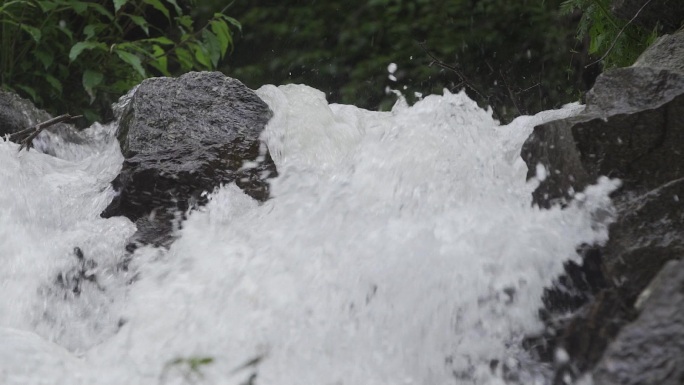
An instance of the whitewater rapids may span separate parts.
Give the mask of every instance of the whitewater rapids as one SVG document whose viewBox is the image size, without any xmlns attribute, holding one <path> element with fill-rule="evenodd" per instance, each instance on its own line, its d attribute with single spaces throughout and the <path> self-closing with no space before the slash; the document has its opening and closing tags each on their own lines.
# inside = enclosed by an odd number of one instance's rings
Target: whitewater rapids
<svg viewBox="0 0 684 385">
<path fill-rule="evenodd" d="M 17 153 L 18 144 L 0 141 L 0 384 L 138 384 L 381 385 L 502 384 L 501 369 L 490 370 L 492 359 L 512 365 L 525 358 L 518 345 L 523 336 L 543 328 L 537 317 L 542 291 L 562 269 L 564 260 L 576 258 L 575 248 L 582 243 L 604 242 L 607 223 L 596 222 L 593 212 L 612 210 L 608 194 L 616 184 L 606 180 L 586 191 L 582 200 L 566 209 L 540 210 L 530 205 L 535 181 L 525 182 L 527 169 L 518 153 L 534 125 L 576 114 L 583 106 L 575 105 L 518 119 L 503 127 L 463 93 L 428 96 L 411 107 L 399 102 L 391 112 L 372 112 L 345 105 L 328 105 L 322 92 L 302 85 L 264 86 L 256 91 L 275 113 L 263 135 L 281 175 L 272 181 L 272 199 L 260 205 L 231 184 L 214 191 L 208 205 L 190 215 L 170 249 L 138 248 L 126 273 L 117 268 L 136 226 L 124 218 L 103 219 L 98 216 L 115 194 L 108 183 L 118 174 L 123 159 L 114 135 L 117 126 L 97 124 L 87 130 L 89 140 L 83 146 L 51 141 L 56 158 L 36 151 Z M 85 282 L 80 296 L 67 295 L 56 286 L 55 277 L 75 266 L 74 246 L 97 263 L 98 284 Z"/>
</svg>

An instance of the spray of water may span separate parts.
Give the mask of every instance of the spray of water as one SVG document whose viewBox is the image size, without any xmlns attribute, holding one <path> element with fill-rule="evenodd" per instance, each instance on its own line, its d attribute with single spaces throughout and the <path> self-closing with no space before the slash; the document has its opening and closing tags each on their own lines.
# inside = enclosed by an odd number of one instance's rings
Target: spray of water
<svg viewBox="0 0 684 385">
<path fill-rule="evenodd" d="M 0 379 L 5 383 L 39 384 L 53 378 L 68 384 L 182 384 L 501 384 L 501 366 L 492 371 L 492 359 L 514 366 L 525 357 L 518 347 L 522 337 L 541 328 L 537 315 L 542 291 L 562 269 L 562 261 L 575 257 L 576 245 L 605 241 L 608 216 L 593 214 L 611 212 L 608 193 L 617 186 L 607 179 L 586 191 L 583 200 L 568 208 L 541 211 L 529 204 L 534 182 L 525 183 L 526 167 L 517 154 L 535 124 L 576 114 L 578 105 L 519 119 L 502 127 L 463 93 L 429 96 L 410 107 L 400 103 L 390 112 L 372 112 L 345 105 L 329 105 L 320 91 L 304 86 L 264 86 L 257 91 L 275 113 L 263 135 L 281 175 L 272 182 L 273 199 L 260 205 L 229 184 L 214 192 L 208 205 L 190 215 L 170 249 L 138 248 L 127 273 L 115 269 L 134 226 L 124 218 L 101 219 L 98 215 L 113 195 L 108 183 L 120 168 L 121 155 L 111 134 L 114 127 L 92 126 L 93 141 L 61 159 L 34 152 L 17 154 L 16 145 L 0 141 L 0 208 L 0 287 Z M 78 246 L 97 263 L 98 284 L 85 284 L 79 297 L 57 287 L 54 278 L 74 265 L 73 247 Z"/>
</svg>

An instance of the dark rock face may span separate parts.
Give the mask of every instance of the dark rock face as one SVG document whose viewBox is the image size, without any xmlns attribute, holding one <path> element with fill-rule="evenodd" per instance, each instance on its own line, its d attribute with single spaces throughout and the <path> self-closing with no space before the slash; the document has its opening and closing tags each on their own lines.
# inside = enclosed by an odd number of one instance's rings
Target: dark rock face
<svg viewBox="0 0 684 385">
<path fill-rule="evenodd" d="M 119 121 L 118 137 L 125 159 L 121 173 L 114 183 L 120 194 L 104 212 L 103 217 L 123 215 L 136 222 L 139 228 L 138 240 L 144 243 L 165 244 L 170 241 L 174 223 L 178 223 L 178 217 L 187 209 L 206 202 L 205 192 L 211 192 L 221 184 L 234 182 L 253 198 L 263 201 L 268 198 L 268 185 L 265 179 L 276 175 L 275 167 L 259 136 L 272 114 L 268 106 L 243 84 L 218 72 L 195 72 L 176 78 L 155 78 L 146 80 L 124 97 L 129 99 L 117 113 Z M 255 161 L 254 167 L 242 168 L 245 161 Z"/>
<path fill-rule="evenodd" d="M 614 0 L 611 8 L 613 13 L 620 18 L 629 21 L 637 15 L 633 22 L 638 25 L 650 30 L 654 29 L 658 23 L 666 34 L 676 31 L 680 27 L 684 17 L 684 2 L 673 0 L 652 0 L 647 5 L 645 0 Z"/>
<path fill-rule="evenodd" d="M 545 208 L 556 202 L 564 202 L 571 198 L 574 192 L 581 191 L 601 175 L 620 178 L 624 184 L 624 190 L 648 190 L 684 175 L 684 163 L 679 161 L 679 145 L 684 143 L 684 114 L 684 96 L 678 96 L 684 89 L 684 75 L 665 70 L 631 67 L 609 71 L 598 78 L 595 87 L 587 94 L 587 106 L 584 112 L 576 117 L 555 121 L 536 127 L 533 133 L 523 146 L 522 155 L 530 168 L 528 178 L 533 177 L 536 165 L 540 163 L 550 171 L 548 177 L 533 194 L 534 202 Z"/>
<path fill-rule="evenodd" d="M 566 268 L 567 275 L 559 279 L 556 287 L 548 290 L 545 296 L 545 322 L 554 331 L 546 336 L 545 347 L 563 347 L 571 357 L 575 373 L 590 370 L 601 360 L 608 362 L 604 350 L 613 351 L 611 344 L 621 330 L 631 330 L 638 312 L 634 307 L 637 298 L 667 263 L 684 255 L 684 82 L 684 32 L 662 39 L 645 53 L 633 67 L 617 69 L 601 75 L 587 97 L 587 106 L 581 115 L 537 126 L 523 147 L 521 155 L 528 165 L 528 178 L 534 177 L 537 165 L 541 164 L 548 170 L 547 177 L 533 194 L 534 204 L 547 208 L 554 204 L 565 204 L 577 193 L 603 175 L 622 179 L 623 187 L 612 195 L 618 217 L 610 228 L 610 237 L 606 245 L 597 248 L 599 269 L 593 268 L 597 259 L 584 259 L 584 265 Z M 608 380 L 607 372 L 610 367 L 612 379 L 621 378 L 626 373 L 621 368 L 629 365 L 628 354 L 636 354 L 638 347 L 624 348 L 625 356 L 613 352 L 609 362 L 597 370 L 606 380 L 605 384 L 631 384 L 664 383 L 658 380 L 639 382 Z M 643 310 L 638 320 L 651 318 L 645 313 L 664 314 L 670 312 L 684 312 L 683 305 L 662 301 Z M 660 331 L 640 327 L 642 342 L 628 336 L 624 344 L 639 343 L 643 348 L 645 341 L 658 341 Z M 673 344 L 668 352 L 679 357 L 684 356 L 684 344 Z M 644 375 L 633 378 L 661 379 L 661 374 Z M 678 283 L 670 282 L 681 289 L 684 281 L 680 276 Z M 593 281 L 601 284 L 587 285 L 589 275 Z M 567 310 L 574 311 L 574 315 L 568 319 Z M 548 349 L 539 356 L 551 356 Z M 570 297 L 561 293 L 580 293 Z M 667 62 L 659 59 L 666 56 L 671 57 Z M 681 375 L 676 380 L 683 384 Z"/>
<path fill-rule="evenodd" d="M 616 339 L 611 345 L 594 371 L 595 384 L 610 385 L 682 385 L 684 381 L 684 261 L 672 261 L 667 263 L 648 288 L 641 315 L 632 323 L 624 327 Z"/>
</svg>

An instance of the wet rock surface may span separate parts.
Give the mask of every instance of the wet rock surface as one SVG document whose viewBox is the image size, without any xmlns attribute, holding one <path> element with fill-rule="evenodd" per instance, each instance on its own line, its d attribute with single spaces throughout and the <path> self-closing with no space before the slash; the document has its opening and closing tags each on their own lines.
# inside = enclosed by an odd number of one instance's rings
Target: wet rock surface
<svg viewBox="0 0 684 385">
<path fill-rule="evenodd" d="M 594 383 L 605 385 L 682 385 L 684 381 L 684 261 L 669 261 L 644 293 L 640 316 L 632 323 L 624 327 L 606 352 L 594 371 Z"/>
<path fill-rule="evenodd" d="M 259 136 L 272 115 L 267 105 L 242 83 L 217 72 L 194 72 L 175 78 L 148 78 L 123 98 L 123 105 L 116 111 L 119 122 L 118 137 L 125 160 L 120 174 L 113 183 L 119 195 L 103 213 L 103 217 L 123 215 L 135 222 L 138 227 L 137 242 L 146 244 L 165 245 L 171 241 L 174 228 L 179 224 L 184 212 L 190 208 L 206 203 L 206 195 L 222 184 L 234 182 L 249 195 L 258 200 L 266 200 L 269 194 L 267 179 L 276 175 L 275 167 Z M 250 167 L 243 167 L 250 161 Z"/>
<path fill-rule="evenodd" d="M 666 70 L 631 67 L 609 71 L 598 78 L 595 86 L 587 96 L 587 106 L 584 112 L 576 117 L 552 122 L 536 127 L 524 145 L 522 155 L 529 167 L 528 178 L 534 177 L 537 164 L 543 165 L 548 171 L 548 176 L 533 194 L 534 203 L 546 208 L 556 203 L 563 204 L 602 175 L 621 179 L 624 187 L 621 191 L 636 191 L 645 192 L 684 175 L 684 163 L 680 162 L 680 146 L 684 141 L 684 75 Z"/>
<path fill-rule="evenodd" d="M 534 177 L 539 164 L 547 170 L 547 176 L 533 194 L 534 204 L 547 208 L 555 204 L 564 205 L 601 175 L 622 179 L 622 187 L 612 195 L 616 210 L 615 222 L 610 226 L 610 238 L 606 244 L 593 247 L 592 257 L 583 251 L 583 265 L 566 264 L 566 275 L 558 279 L 554 287 L 547 290 L 544 300 L 543 318 L 548 327 L 546 335 L 529 340 L 528 347 L 544 360 L 552 362 L 555 350 L 562 349 L 570 356 L 572 377 L 595 368 L 601 384 L 627 384 L 666 383 L 662 373 L 669 365 L 655 354 L 649 364 L 648 355 L 640 358 L 642 372 L 659 365 L 652 375 L 643 373 L 632 382 L 619 380 L 630 373 L 626 370 L 639 348 L 646 349 L 646 341 L 658 341 L 664 327 L 673 336 L 681 330 L 677 316 L 651 328 L 634 326 L 656 314 L 684 313 L 682 303 L 661 301 L 643 309 L 638 317 L 637 298 L 668 262 L 680 259 L 684 252 L 684 105 L 684 74 L 680 71 L 684 58 L 684 32 L 663 39 L 648 50 L 632 67 L 613 70 L 601 75 L 588 95 L 585 111 L 574 117 L 547 123 L 536 128 L 523 147 L 521 154 L 529 168 L 528 178 Z M 684 357 L 684 344 L 677 342 L 664 349 L 670 354 Z M 684 288 L 684 281 L 680 276 L 666 275 L 669 287 Z M 684 383 L 678 372 L 670 370 L 679 383 Z M 556 384 L 564 384 L 563 376 L 557 376 Z M 670 61 L 659 60 L 665 56 L 671 57 Z"/>
</svg>

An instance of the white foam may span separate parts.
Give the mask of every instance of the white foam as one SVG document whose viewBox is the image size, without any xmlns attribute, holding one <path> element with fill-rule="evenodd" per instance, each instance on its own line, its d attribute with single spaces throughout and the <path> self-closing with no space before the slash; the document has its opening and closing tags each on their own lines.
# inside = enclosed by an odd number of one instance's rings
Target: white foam
<svg viewBox="0 0 684 385">
<path fill-rule="evenodd" d="M 198 383 L 240 384 L 256 372 L 259 384 L 497 384 L 502 382 L 489 368 L 490 360 L 519 356 L 517 344 L 524 334 L 540 330 L 537 315 L 542 291 L 581 242 L 604 241 L 611 208 L 607 194 L 616 184 L 606 180 L 588 193 L 581 205 L 543 211 L 530 207 L 530 193 L 535 185 L 525 183 L 526 167 L 517 154 L 535 124 L 577 113 L 579 106 L 518 119 L 504 127 L 462 93 L 428 97 L 411 107 L 399 105 L 391 112 L 371 112 L 344 105 L 328 105 L 322 93 L 306 86 L 264 86 L 257 91 L 275 113 L 263 136 L 281 174 L 272 184 L 273 199 L 260 206 L 232 184 L 219 189 L 205 209 L 191 215 L 170 251 L 146 248 L 137 251 L 131 267 L 141 279 L 127 288 L 113 272 L 105 293 L 83 293 L 98 305 L 70 333 L 64 330 L 74 319 L 67 310 L 88 309 L 83 300 L 55 301 L 45 305 L 61 329 L 57 342 L 82 355 L 77 368 L 64 375 L 75 383 L 102 384 L 182 383 L 187 376 Z M 116 254 L 129 230 L 128 224 L 95 217 L 109 193 L 76 164 L 32 154 L 20 160 L 12 144 L 0 143 L 0 162 L 13 165 L 0 173 L 8 186 L 27 198 L 0 219 L 0 243 L 13 263 L 0 265 L 3 286 L 22 301 L 0 300 L 0 326 L 38 332 L 43 338 L 55 339 L 49 325 L 27 309 L 46 299 L 39 292 L 18 290 L 26 279 L 34 286 L 47 285 L 60 264 L 48 260 L 54 254 L 65 264 L 71 257 L 66 246 L 105 244 L 103 253 Z M 38 225 L 54 247 L 36 246 Z M 2 207 L 12 206 L 16 193 L 0 192 Z M 38 373 L 25 383 L 40 383 L 46 374 Z M 119 318 L 126 321 L 118 332 L 110 325 Z M 89 208 L 80 214 L 72 210 L 78 204 Z M 112 176 L 111 170 L 94 175 Z M 43 191 L 38 199 L 29 192 Z M 0 365 L 11 371 L 12 362 Z"/>
</svg>

